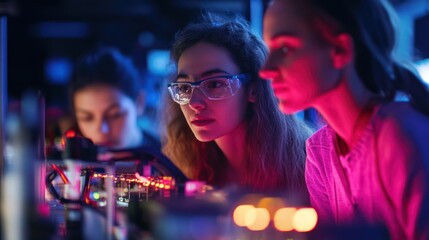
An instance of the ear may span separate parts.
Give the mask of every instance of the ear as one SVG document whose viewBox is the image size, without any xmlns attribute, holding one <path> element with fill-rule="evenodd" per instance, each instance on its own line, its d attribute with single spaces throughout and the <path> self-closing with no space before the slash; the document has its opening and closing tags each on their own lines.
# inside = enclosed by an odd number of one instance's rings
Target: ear
<svg viewBox="0 0 429 240">
<path fill-rule="evenodd" d="M 137 112 L 138 116 L 144 115 L 143 114 L 145 109 L 146 103 L 146 95 L 144 91 L 142 90 L 140 90 L 137 96 L 136 102 Z"/>
<path fill-rule="evenodd" d="M 257 93 L 256 95 L 255 83 L 251 83 L 250 85 L 249 83 L 249 86 L 247 90 L 249 91 L 247 91 L 248 97 L 248 101 L 252 103 L 255 103 L 256 101 L 256 97 Z"/>
<path fill-rule="evenodd" d="M 336 69 L 340 69 L 344 67 L 352 62 L 354 57 L 354 46 L 352 37 L 349 34 L 344 33 L 337 35 L 333 40 L 333 47 L 331 50 L 331 54 L 333 65 Z"/>
</svg>

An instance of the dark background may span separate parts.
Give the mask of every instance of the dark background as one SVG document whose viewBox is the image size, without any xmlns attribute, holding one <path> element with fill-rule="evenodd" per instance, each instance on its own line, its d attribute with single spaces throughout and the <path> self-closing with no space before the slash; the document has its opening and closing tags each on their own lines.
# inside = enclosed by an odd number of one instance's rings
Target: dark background
<svg viewBox="0 0 429 240">
<path fill-rule="evenodd" d="M 207 11 L 224 14 L 239 14 L 250 20 L 256 21 L 251 16 L 251 5 L 258 2 L 262 13 L 269 1 L 265 0 L 22 0 L 10 1 L 0 0 L 0 12 L 7 16 L 8 40 L 8 97 L 11 102 L 20 98 L 23 92 L 29 89 L 40 91 L 45 97 L 47 109 L 53 107 L 66 111 L 68 107 L 66 85 L 71 75 L 75 62 L 82 54 L 100 45 L 117 47 L 125 54 L 131 57 L 147 81 L 150 89 L 159 90 L 162 77 L 157 73 L 148 71 L 148 54 L 157 49 L 168 50 L 174 38 L 176 31 L 193 21 L 197 21 L 202 12 Z M 428 15 L 420 13 L 414 26 L 414 39 L 412 48 L 420 58 L 429 57 L 429 26 Z M 390 0 L 398 10 L 411 4 L 428 0 Z M 149 101 L 149 107 L 156 107 L 158 95 L 154 95 Z M 262 19 L 257 20 L 260 24 Z"/>
<path fill-rule="evenodd" d="M 8 88 L 9 98 L 18 99 L 26 89 L 32 89 L 40 90 L 44 93 L 48 105 L 66 106 L 65 91 L 65 85 L 68 81 L 75 62 L 81 55 L 97 46 L 114 46 L 133 59 L 140 71 L 144 74 L 150 74 L 147 70 L 147 54 L 154 49 L 169 49 L 176 31 L 192 21 L 196 21 L 203 10 L 221 13 L 237 13 L 249 18 L 250 1 L 221 1 L 161 0 L 45 0 L 41 1 L 15 1 L 12 12 L 8 18 Z"/>
</svg>

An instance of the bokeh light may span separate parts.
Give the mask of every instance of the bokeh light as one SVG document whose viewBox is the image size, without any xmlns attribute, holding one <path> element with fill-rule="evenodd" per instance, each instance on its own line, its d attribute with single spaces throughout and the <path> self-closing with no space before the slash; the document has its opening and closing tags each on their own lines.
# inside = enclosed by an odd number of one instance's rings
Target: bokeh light
<svg viewBox="0 0 429 240">
<path fill-rule="evenodd" d="M 275 228 L 279 231 L 292 231 L 294 228 L 293 222 L 294 216 L 296 212 L 296 208 L 288 207 L 290 208 L 281 208 L 277 210 L 274 216 L 274 224 Z"/>
<path fill-rule="evenodd" d="M 245 218 L 245 224 L 249 230 L 256 231 L 261 231 L 265 229 L 266 229 L 270 222 L 270 216 L 268 210 L 264 208 L 252 208 L 247 211 Z"/>
<path fill-rule="evenodd" d="M 302 209 L 298 209 L 294 215 L 293 222 L 294 229 L 299 232 L 308 232 L 314 229 L 317 223 L 318 219 L 317 212 L 312 208 L 300 208 Z"/>
<path fill-rule="evenodd" d="M 254 208 L 254 206 L 252 205 L 240 205 L 236 207 L 233 213 L 233 218 L 236 225 L 244 227 L 245 226 L 245 219 L 246 215 L 249 210 Z"/>
<path fill-rule="evenodd" d="M 271 219 L 272 221 L 275 214 L 278 209 L 284 207 L 285 205 L 284 201 L 280 198 L 270 197 L 263 197 L 259 202 L 256 207 L 260 208 L 264 208 L 268 210 L 269 214 L 272 219 Z"/>
<path fill-rule="evenodd" d="M 93 195 L 93 199 L 98 200 L 100 197 L 100 193 L 96 192 L 94 192 Z"/>
</svg>

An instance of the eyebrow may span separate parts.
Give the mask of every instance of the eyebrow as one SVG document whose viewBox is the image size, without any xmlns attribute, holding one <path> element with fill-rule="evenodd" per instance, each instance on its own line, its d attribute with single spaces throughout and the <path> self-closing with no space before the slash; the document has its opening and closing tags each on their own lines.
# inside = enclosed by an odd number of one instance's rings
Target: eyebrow
<svg viewBox="0 0 429 240">
<path fill-rule="evenodd" d="M 298 33 L 297 35 L 296 31 L 292 31 L 284 30 L 286 31 L 282 31 L 277 33 L 271 37 L 272 40 L 283 36 L 284 37 L 298 37 Z"/>
<path fill-rule="evenodd" d="M 116 108 L 120 108 L 120 105 L 117 103 L 112 103 L 112 104 L 108 106 L 104 112 L 106 112 Z M 92 114 L 92 112 L 84 109 L 76 109 L 76 113 L 79 113 L 77 112 L 87 114 Z"/>
<path fill-rule="evenodd" d="M 203 78 L 214 74 L 223 74 L 232 75 L 232 74 L 224 70 L 218 68 L 214 68 L 214 69 L 207 70 L 200 74 L 199 78 Z M 189 75 L 183 73 L 179 73 L 176 79 L 176 80 L 182 78 L 188 79 L 190 78 Z"/>
<path fill-rule="evenodd" d="M 301 41 L 299 36 L 295 33 L 291 32 L 281 32 L 279 33 L 278 33 L 272 37 L 271 37 L 270 41 L 271 43 L 275 43 L 282 40 L 286 40 L 294 45 L 300 45 Z"/>
</svg>

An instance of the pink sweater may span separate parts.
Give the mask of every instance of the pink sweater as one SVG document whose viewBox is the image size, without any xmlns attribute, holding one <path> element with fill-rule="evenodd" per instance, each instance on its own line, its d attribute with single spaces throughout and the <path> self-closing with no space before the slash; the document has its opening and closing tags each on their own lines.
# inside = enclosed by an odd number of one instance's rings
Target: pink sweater
<svg viewBox="0 0 429 240">
<path fill-rule="evenodd" d="M 362 218 L 370 224 L 382 224 L 387 227 L 392 239 L 429 239 L 429 117 L 417 112 L 406 103 L 395 102 L 382 106 L 376 111 L 358 143 L 346 156 L 339 156 L 337 149 L 336 133 L 329 126 L 325 126 L 313 135 L 307 142 L 306 180 L 312 205 L 318 212 L 321 221 L 331 221 L 342 224 L 349 223 Z"/>
</svg>

